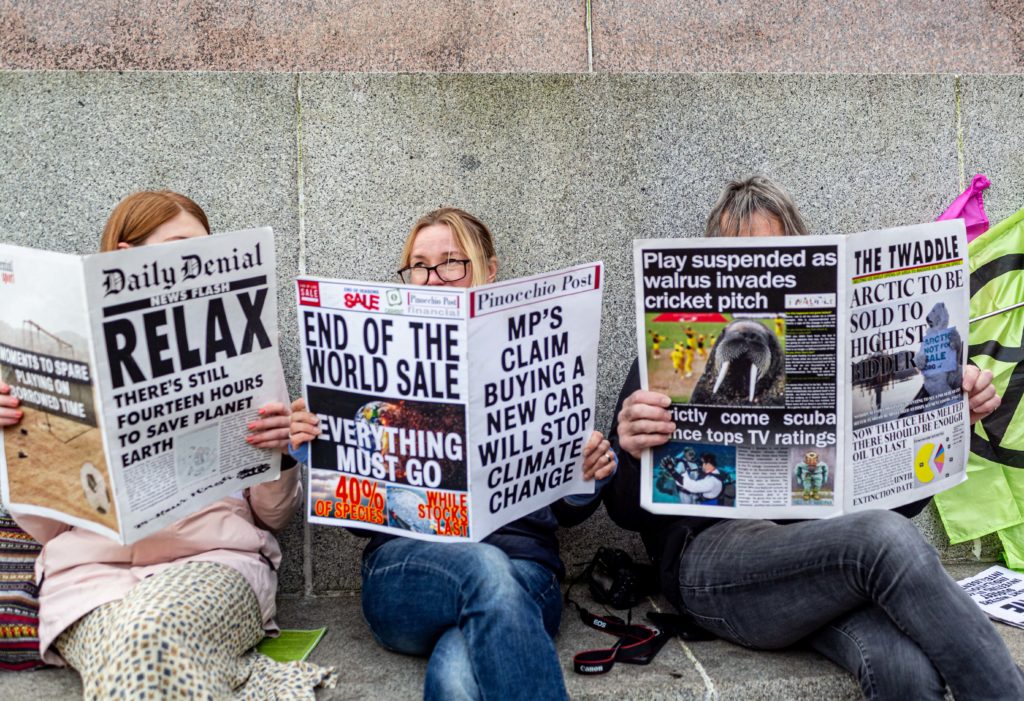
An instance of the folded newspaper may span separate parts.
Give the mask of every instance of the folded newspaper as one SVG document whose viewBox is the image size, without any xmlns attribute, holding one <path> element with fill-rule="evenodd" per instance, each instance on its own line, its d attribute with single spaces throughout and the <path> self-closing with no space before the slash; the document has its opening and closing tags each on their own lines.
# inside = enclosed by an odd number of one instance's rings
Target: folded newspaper
<svg viewBox="0 0 1024 701">
<path fill-rule="evenodd" d="M 744 518 L 821 518 L 863 509 L 890 508 L 930 496 L 963 481 L 969 444 L 969 409 L 961 385 L 967 345 L 968 281 L 964 227 L 961 219 L 852 235 L 654 240 L 634 241 L 638 344 L 642 387 L 669 395 L 676 429 L 670 442 L 643 455 L 642 507 L 655 513 Z"/>
<path fill-rule="evenodd" d="M 20 401 L 23 419 L 0 434 L 0 479 L 3 501 L 18 512 L 49 517 L 108 536 L 122 543 L 132 543 L 226 495 L 279 475 L 280 455 L 247 445 L 247 425 L 267 400 L 288 401 L 278 352 L 273 231 L 264 228 L 82 257 L 0 244 L 0 378 Z"/>
<path fill-rule="evenodd" d="M 989 617 L 1015 627 L 1024 628 L 1024 575 L 1001 566 L 993 566 L 976 575 L 957 582 L 982 609 Z"/>
<path fill-rule="evenodd" d="M 501 526 L 570 494 L 593 494 L 593 481 L 582 481 L 582 450 L 593 428 L 603 274 L 600 262 L 549 273 L 467 289 L 301 278 L 297 282 L 304 393 L 310 410 L 320 417 L 321 435 L 311 443 L 308 520 L 319 524 L 362 527 L 421 539 L 478 541 Z"/>
</svg>

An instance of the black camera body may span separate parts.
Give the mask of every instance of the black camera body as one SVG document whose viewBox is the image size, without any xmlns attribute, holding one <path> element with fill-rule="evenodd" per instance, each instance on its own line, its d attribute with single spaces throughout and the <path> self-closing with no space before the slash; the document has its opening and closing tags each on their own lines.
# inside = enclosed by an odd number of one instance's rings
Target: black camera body
<svg viewBox="0 0 1024 701">
<path fill-rule="evenodd" d="M 653 566 L 637 564 L 626 552 L 614 548 L 600 547 L 584 573 L 593 599 L 597 602 L 618 609 L 628 609 L 640 603 L 648 595 L 657 592 L 657 579 Z"/>
</svg>

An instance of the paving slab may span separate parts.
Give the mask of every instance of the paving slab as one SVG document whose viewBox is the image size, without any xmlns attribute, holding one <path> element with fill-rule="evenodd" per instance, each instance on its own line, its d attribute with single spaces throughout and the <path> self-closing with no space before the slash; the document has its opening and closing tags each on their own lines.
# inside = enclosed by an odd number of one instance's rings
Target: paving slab
<svg viewBox="0 0 1024 701">
<path fill-rule="evenodd" d="M 715 689 L 722 698 L 844 698 L 830 694 L 835 689 L 856 688 L 844 672 L 811 652 L 757 654 L 721 641 L 685 644 L 672 640 L 648 667 L 617 665 L 611 673 L 601 676 L 579 676 L 572 672 L 571 657 L 582 650 L 609 646 L 615 639 L 585 626 L 571 609 L 563 611 L 562 630 L 556 642 L 571 698 L 606 701 L 614 699 L 705 699 L 709 689 Z M 342 681 L 336 689 L 318 692 L 318 699 L 352 699 L 375 695 L 380 698 L 414 698 L 421 694 L 426 661 L 390 652 L 376 645 L 360 614 L 358 596 L 339 596 L 280 601 L 280 618 L 282 625 L 293 627 L 329 626 L 328 632 L 310 659 L 321 664 L 337 666 Z M 584 606 L 600 611 L 578 588 L 574 592 Z M 668 604 L 659 598 L 649 608 L 667 609 Z"/>
<path fill-rule="evenodd" d="M 0 671 L 0 693 L 6 699 L 44 699 L 50 701 L 82 699 L 82 685 L 78 674 L 67 668 L 45 668 L 39 670 L 15 672 Z"/>
<path fill-rule="evenodd" d="M 672 699 L 684 701 L 712 698 L 731 701 L 846 699 L 861 699 L 857 685 L 849 674 L 811 651 L 795 649 L 782 652 L 755 652 L 720 640 L 690 643 L 670 641 L 651 665 L 642 667 L 619 664 L 605 676 L 578 676 L 571 671 L 571 656 L 581 650 L 607 646 L 611 638 L 583 625 L 572 610 L 565 609 L 557 645 L 571 698 L 592 701 L 610 701 L 618 699 Z M 373 698 L 392 699 L 420 697 L 426 664 L 422 659 L 392 653 L 376 645 L 361 616 L 358 595 L 310 597 L 280 597 L 278 619 L 283 627 L 297 628 L 328 627 L 328 631 L 310 658 L 313 662 L 338 668 L 340 683 L 336 689 L 319 691 L 316 698 L 326 701 Z M 76 673 L 67 669 L 48 669 L 34 672 L 0 673 L 0 697 L 11 698 L 80 699 L 81 687 Z M 1024 631 L 995 623 L 1015 659 L 1024 663 Z M 953 565 L 947 569 L 957 580 L 975 574 L 987 565 Z M 668 604 L 659 598 L 637 609 L 635 615 L 648 608 L 667 609 Z M 580 602 L 596 611 L 601 611 L 577 588 Z"/>
<path fill-rule="evenodd" d="M 912 0 L 897 3 L 875 0 L 852 3 L 817 0 L 784 0 L 768 3 L 746 0 L 709 3 L 679 2 L 675 0 L 592 0 L 594 68 L 600 71 L 679 72 L 969 73 L 1019 73 L 1024 71 L 1024 34 L 1020 27 L 1022 9 L 1019 0 L 998 0 L 982 3 L 965 0 Z"/>
</svg>

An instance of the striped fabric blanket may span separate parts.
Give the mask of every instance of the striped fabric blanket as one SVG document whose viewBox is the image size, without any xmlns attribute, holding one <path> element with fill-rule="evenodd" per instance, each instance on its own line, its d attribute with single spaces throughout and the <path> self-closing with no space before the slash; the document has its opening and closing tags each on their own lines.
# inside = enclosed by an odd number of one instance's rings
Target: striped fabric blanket
<svg viewBox="0 0 1024 701">
<path fill-rule="evenodd" d="M 16 670 L 31 669 L 42 665 L 39 654 L 37 588 L 34 577 L 34 562 L 42 547 L 20 528 L 4 509 L 0 508 L 0 670 Z"/>
</svg>

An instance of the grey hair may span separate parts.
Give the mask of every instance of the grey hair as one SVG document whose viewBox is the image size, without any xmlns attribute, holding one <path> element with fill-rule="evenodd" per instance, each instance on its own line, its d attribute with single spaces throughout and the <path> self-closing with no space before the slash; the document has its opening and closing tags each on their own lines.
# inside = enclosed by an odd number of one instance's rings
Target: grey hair
<svg viewBox="0 0 1024 701">
<path fill-rule="evenodd" d="M 810 230 L 787 191 L 763 175 L 755 175 L 745 179 L 732 180 L 727 184 L 709 215 L 705 230 L 705 237 L 730 236 L 744 235 L 740 228 L 756 213 L 772 215 L 780 221 L 785 235 L 805 235 Z M 726 229 L 722 228 L 722 218 L 726 217 Z"/>
</svg>

